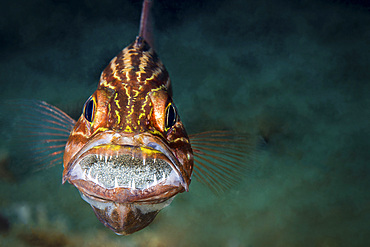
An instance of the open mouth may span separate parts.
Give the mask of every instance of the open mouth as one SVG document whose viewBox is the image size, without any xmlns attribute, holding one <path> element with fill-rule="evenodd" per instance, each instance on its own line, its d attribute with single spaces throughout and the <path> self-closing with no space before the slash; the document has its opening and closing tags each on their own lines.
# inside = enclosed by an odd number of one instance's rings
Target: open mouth
<svg viewBox="0 0 370 247">
<path fill-rule="evenodd" d="M 90 204 L 99 220 L 105 225 L 118 234 L 130 234 L 143 228 L 153 221 L 159 211 L 170 204 L 175 195 L 188 189 L 187 177 L 181 164 L 167 144 L 159 139 L 148 134 L 124 135 L 108 132 L 96 136 L 82 147 L 67 164 L 63 173 L 63 182 L 68 181 L 78 188 L 83 200 Z"/>
<path fill-rule="evenodd" d="M 124 198 L 120 195 L 125 191 L 126 195 L 130 194 L 138 199 L 142 199 L 156 196 L 170 190 L 182 190 L 187 188 L 181 172 L 176 164 L 176 160 L 175 156 L 160 145 L 156 143 L 151 142 L 144 146 L 109 144 L 98 142 L 95 145 L 89 146 L 78 154 L 73 160 L 67 172 L 63 178 L 63 181 L 68 180 L 77 187 L 80 191 L 99 198 L 105 198 L 109 200 L 115 200 L 112 198 Z"/>
<path fill-rule="evenodd" d="M 68 181 L 72 184 L 77 187 L 79 191 L 90 198 L 101 201 L 99 200 L 123 203 L 144 202 L 154 202 L 156 203 L 167 200 L 178 193 L 188 189 L 188 178 L 182 166 L 174 154 L 167 145 L 159 138 L 148 134 L 124 135 L 111 131 L 107 131 L 97 135 L 91 140 L 78 152 L 73 157 L 68 163 L 64 169 L 62 182 Z"/>
<path fill-rule="evenodd" d="M 110 146 L 100 146 L 96 147 L 91 151 L 83 156 L 75 166 L 71 173 L 71 177 L 75 179 L 81 179 L 93 182 L 98 185 L 105 188 L 110 189 L 122 187 L 134 190 L 138 189 L 143 190 L 161 184 L 172 184 L 179 183 L 178 176 L 171 166 L 170 162 L 166 156 L 157 150 L 141 147 L 139 148 L 131 147 Z M 108 154 L 106 148 L 120 150 L 120 152 Z M 119 149 L 124 149 L 124 153 Z"/>
</svg>

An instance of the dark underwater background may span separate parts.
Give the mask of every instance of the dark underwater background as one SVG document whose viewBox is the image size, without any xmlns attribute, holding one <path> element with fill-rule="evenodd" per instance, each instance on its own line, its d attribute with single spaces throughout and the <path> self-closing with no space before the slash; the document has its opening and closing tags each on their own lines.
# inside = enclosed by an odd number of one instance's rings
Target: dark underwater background
<svg viewBox="0 0 370 247">
<path fill-rule="evenodd" d="M 44 100 L 60 108 L 76 119 L 81 113 L 84 102 L 96 89 L 101 71 L 118 52 L 133 41 L 138 32 L 141 7 L 141 1 L 106 1 L 38 0 L 34 1 L 2 0 L 0 4 L 0 98 L 2 102 L 0 125 L 1 129 L 0 150 L 0 246 L 249 246 L 320 246 L 324 247 L 355 246 L 370 246 L 370 137 L 370 1 L 329 0 L 297 1 L 290 0 L 262 1 L 231 0 L 217 1 L 155 1 L 153 10 L 155 46 L 157 52 L 170 73 L 176 106 L 189 133 L 218 129 L 226 129 L 261 137 L 266 141 L 256 154 L 255 169 L 247 173 L 242 181 L 226 193 L 216 196 L 194 179 L 189 192 L 178 195 L 171 205 L 163 210 L 149 227 L 130 236 L 117 236 L 98 221 L 89 205 L 81 199 L 77 189 L 69 184 L 61 185 L 62 164 L 36 172 L 30 171 L 29 163 L 13 134 L 15 119 L 22 121 L 22 115 L 9 107 L 9 99 L 35 99 Z"/>
</svg>

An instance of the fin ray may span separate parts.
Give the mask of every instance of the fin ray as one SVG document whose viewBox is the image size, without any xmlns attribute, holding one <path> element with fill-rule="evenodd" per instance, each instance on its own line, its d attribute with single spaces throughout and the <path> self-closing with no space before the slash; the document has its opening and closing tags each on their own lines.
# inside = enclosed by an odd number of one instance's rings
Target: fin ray
<svg viewBox="0 0 370 247">
<path fill-rule="evenodd" d="M 72 130 L 76 122 L 65 113 L 58 108 L 43 101 L 31 100 L 13 100 L 7 103 L 17 112 L 17 119 L 14 124 L 15 129 L 18 142 L 16 145 L 24 149 L 26 156 L 28 167 L 30 170 L 38 170 L 60 164 L 63 157 L 64 149 L 70 133 Z"/>
<path fill-rule="evenodd" d="M 215 194 L 219 194 L 225 191 L 240 182 L 247 172 L 253 169 L 254 165 L 253 159 L 256 146 L 249 135 L 235 133 L 228 131 L 207 131 L 195 134 L 189 136 L 194 154 L 194 174 L 197 179 L 212 190 Z"/>
</svg>

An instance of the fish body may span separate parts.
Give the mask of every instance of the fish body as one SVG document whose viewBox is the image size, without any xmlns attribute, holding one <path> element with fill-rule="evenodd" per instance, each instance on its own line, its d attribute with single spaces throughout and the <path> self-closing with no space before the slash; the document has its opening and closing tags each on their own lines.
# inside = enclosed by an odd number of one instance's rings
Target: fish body
<svg viewBox="0 0 370 247">
<path fill-rule="evenodd" d="M 35 144 L 35 156 L 37 162 L 55 165 L 63 158 L 63 169 L 62 182 L 70 182 L 78 189 L 83 199 L 90 204 L 99 220 L 118 235 L 127 235 L 143 229 L 152 222 L 160 210 L 169 205 L 177 194 L 188 191 L 193 174 L 216 193 L 227 189 L 244 177 L 245 165 L 249 163 L 253 143 L 243 135 L 222 131 L 210 131 L 188 136 L 172 98 L 171 82 L 167 71 L 150 44 L 147 26 L 149 8 L 152 1 L 144 0 L 139 36 L 116 56 L 102 72 L 97 90 L 90 96 L 84 105 L 81 117 L 76 121 L 59 109 L 42 101 L 23 101 L 18 104 L 28 113 L 22 124 L 30 129 L 26 136 L 31 137 L 30 142 Z"/>
<path fill-rule="evenodd" d="M 188 191 L 194 162 L 193 154 L 188 136 L 172 99 L 170 78 L 167 71 L 155 52 L 144 38 L 148 36 L 148 19 L 151 2 L 146 0 L 143 4 L 140 33 L 135 41 L 120 52 L 108 65 L 101 75 L 100 81 L 97 89 L 86 102 L 82 114 L 75 125 L 68 139 L 64 153 L 63 183 L 67 181 L 77 187 L 83 199 L 91 205 L 96 215 L 101 222 L 118 234 L 129 234 L 137 231 L 150 224 L 159 211 L 170 203 L 175 195 L 184 191 Z"/>
<path fill-rule="evenodd" d="M 98 218 L 107 226 L 119 234 L 128 234 L 141 229 L 152 221 L 160 209 L 167 205 L 176 194 L 188 190 L 193 166 L 193 155 L 188 136 L 178 114 L 170 93 L 170 81 L 168 73 L 156 54 L 146 41 L 140 35 L 136 40 L 117 55 L 103 71 L 98 88 L 85 104 L 83 112 L 73 129 L 67 142 L 64 154 L 64 161 L 63 182 L 67 181 L 76 186 L 84 199 L 92 206 Z M 130 223 L 135 221 L 134 226 Z"/>
</svg>

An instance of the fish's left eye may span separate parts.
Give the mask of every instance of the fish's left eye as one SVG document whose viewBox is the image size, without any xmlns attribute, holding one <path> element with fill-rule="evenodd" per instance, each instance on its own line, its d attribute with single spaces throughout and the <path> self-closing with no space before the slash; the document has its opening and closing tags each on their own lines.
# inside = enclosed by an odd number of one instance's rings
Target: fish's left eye
<svg viewBox="0 0 370 247">
<path fill-rule="evenodd" d="M 172 103 L 169 103 L 167 107 L 166 108 L 166 116 L 165 127 L 167 131 L 170 128 L 177 122 L 178 118 L 177 111 L 175 107 Z"/>
<path fill-rule="evenodd" d="M 84 116 L 87 121 L 92 122 L 93 118 L 93 116 L 95 108 L 95 104 L 94 100 L 92 96 L 90 96 L 88 100 L 86 102 L 84 106 L 84 108 L 83 112 Z"/>
</svg>

